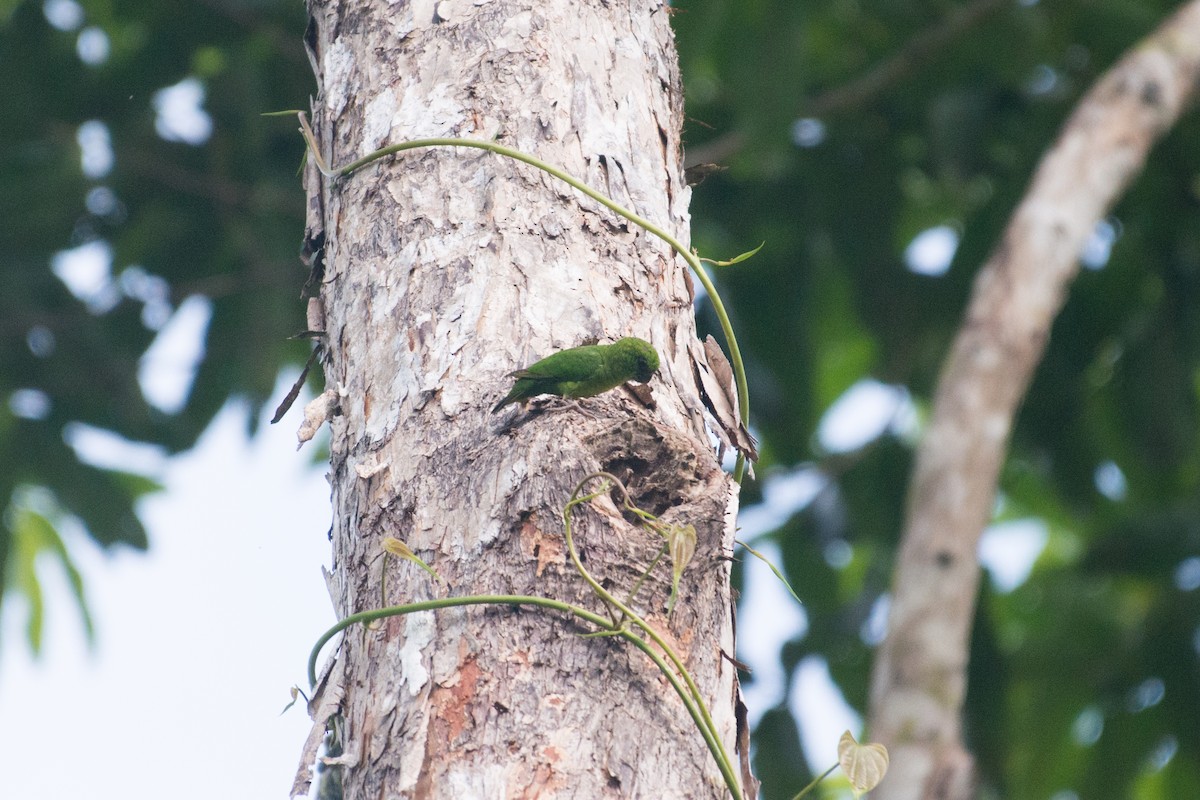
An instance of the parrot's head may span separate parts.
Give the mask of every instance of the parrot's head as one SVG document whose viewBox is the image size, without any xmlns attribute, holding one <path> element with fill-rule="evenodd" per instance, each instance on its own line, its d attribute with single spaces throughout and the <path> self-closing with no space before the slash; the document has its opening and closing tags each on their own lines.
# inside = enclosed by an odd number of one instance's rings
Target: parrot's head
<svg viewBox="0 0 1200 800">
<path fill-rule="evenodd" d="M 631 337 L 620 340 L 615 346 L 621 347 L 632 360 L 633 370 L 633 378 L 641 383 L 648 383 L 658 369 L 660 364 L 658 355 L 654 348 L 646 341 L 638 338 Z"/>
</svg>

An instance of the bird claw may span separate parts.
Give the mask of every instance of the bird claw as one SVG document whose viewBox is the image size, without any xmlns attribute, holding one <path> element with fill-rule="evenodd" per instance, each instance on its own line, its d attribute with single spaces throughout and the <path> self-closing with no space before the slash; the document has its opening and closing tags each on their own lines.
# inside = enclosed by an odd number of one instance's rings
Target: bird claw
<svg viewBox="0 0 1200 800">
<path fill-rule="evenodd" d="M 539 411 L 547 413 L 555 413 L 573 410 L 577 411 L 583 415 L 596 420 L 600 419 L 599 415 L 588 409 L 577 399 L 571 399 L 559 397 L 551 397 Z"/>
</svg>

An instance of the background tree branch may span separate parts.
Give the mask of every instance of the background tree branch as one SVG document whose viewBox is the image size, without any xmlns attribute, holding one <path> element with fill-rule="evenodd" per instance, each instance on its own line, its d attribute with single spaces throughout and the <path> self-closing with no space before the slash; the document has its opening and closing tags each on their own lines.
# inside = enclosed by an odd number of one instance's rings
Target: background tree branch
<svg viewBox="0 0 1200 800">
<path fill-rule="evenodd" d="M 895 52 L 866 71 L 843 83 L 801 100 L 796 116 L 817 118 L 860 111 L 890 89 L 908 79 L 913 73 L 930 64 L 1000 9 L 1009 5 L 1009 0 L 977 0 L 969 5 L 956 9 L 935 24 L 916 33 Z M 734 130 L 688 150 L 686 161 L 687 167 L 708 163 L 723 163 L 741 151 L 748 138 L 743 131 Z"/>
<path fill-rule="evenodd" d="M 900 50 L 854 79 L 825 91 L 802 104 L 799 114 L 806 116 L 821 117 L 861 108 L 929 63 L 988 18 L 994 12 L 1011 4 L 1006 0 L 977 0 L 969 5 L 956 9 L 935 25 L 927 28 L 912 36 Z"/>
<path fill-rule="evenodd" d="M 888 633 L 879 651 L 871 680 L 871 735 L 892 751 L 892 771 L 874 794 L 880 800 L 970 797 L 973 780 L 972 758 L 962 744 L 960 715 L 965 692 L 968 649 L 980 573 L 976 554 L 980 537 L 991 516 L 997 481 L 1017 407 L 1028 387 L 1089 235 L 1142 168 L 1153 143 L 1175 123 L 1194 90 L 1200 63 L 1200 1 L 1183 6 L 1106 73 L 1078 105 L 1052 149 L 1043 158 L 1002 239 L 978 275 L 963 324 L 953 344 L 938 385 L 931 422 L 918 451 L 894 583 Z"/>
</svg>

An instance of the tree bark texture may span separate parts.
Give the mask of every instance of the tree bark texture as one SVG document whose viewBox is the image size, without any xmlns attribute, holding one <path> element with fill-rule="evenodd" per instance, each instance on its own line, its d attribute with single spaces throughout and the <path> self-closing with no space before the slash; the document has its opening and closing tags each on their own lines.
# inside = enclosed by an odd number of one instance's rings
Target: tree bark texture
<svg viewBox="0 0 1200 800">
<path fill-rule="evenodd" d="M 999 244 L 978 275 L 963 324 L 953 344 L 938 385 L 931 422 L 919 448 L 908 500 L 907 519 L 895 574 L 888 632 L 877 656 L 872 679 L 870 721 L 872 739 L 886 745 L 891 753 L 891 771 L 872 795 L 876 800 L 959 799 L 973 796 L 973 762 L 961 739 L 960 715 L 965 691 L 969 636 L 979 581 L 978 542 L 992 511 L 997 480 L 1017 406 L 1026 391 L 1091 231 L 1140 171 L 1152 144 L 1173 124 L 1192 95 L 1200 64 L 1200 1 L 1186 4 L 1107 72 L 1080 102 L 1052 148 L 1044 157 Z"/>
<path fill-rule="evenodd" d="M 325 375 L 333 399 L 330 479 L 334 504 L 332 592 L 338 615 L 445 595 L 529 593 L 603 610 L 567 559 L 561 514 L 581 478 L 603 468 L 625 481 L 638 505 L 668 521 L 695 524 L 700 538 L 674 614 L 664 615 L 670 566 L 659 564 L 636 607 L 666 634 L 695 675 L 733 757 L 736 674 L 721 652 L 733 652 L 728 576 L 737 493 L 709 446 L 691 362 L 704 356 L 696 340 L 687 266 L 663 243 L 533 167 L 481 151 L 446 147 L 404 152 L 333 182 L 308 169 L 309 241 L 324 256 L 320 295 L 327 329 Z M 649 660 L 614 637 L 584 638 L 585 625 L 543 610 L 492 606 L 421 613 L 348 629 L 315 703 L 317 728 L 339 714 L 340 754 L 327 760 L 341 767 L 346 798 L 701 798 L 727 795 L 714 761 L 676 694 Z M 389 143 L 452 136 L 496 141 L 557 165 L 687 242 L 689 191 L 681 179 L 681 81 L 666 6 L 652 0 L 568 2 L 311 0 L 308 40 L 320 90 L 312 113 L 318 142 L 332 165 L 343 165 Z M 489 411 L 513 384 L 508 373 L 560 349 L 632 335 L 651 341 L 662 358 L 649 408 L 624 387 L 581 402 L 582 409 Z M 605 498 L 575 511 L 576 538 L 588 569 L 622 597 L 663 543 Z M 386 535 L 403 540 L 446 581 L 441 588 L 409 562 L 380 554 Z"/>
</svg>

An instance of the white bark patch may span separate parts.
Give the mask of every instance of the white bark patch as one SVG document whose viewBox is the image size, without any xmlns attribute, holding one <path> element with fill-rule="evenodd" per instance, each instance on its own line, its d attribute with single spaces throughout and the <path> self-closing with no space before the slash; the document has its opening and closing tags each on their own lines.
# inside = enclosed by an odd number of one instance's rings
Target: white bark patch
<svg viewBox="0 0 1200 800">
<path fill-rule="evenodd" d="M 357 464 L 353 467 L 360 479 L 368 479 L 388 468 L 390 464 L 389 460 L 384 459 L 371 463 L 363 463 Z"/>
<path fill-rule="evenodd" d="M 363 124 L 363 141 L 360 149 L 361 155 L 365 156 L 371 152 L 389 144 L 393 121 L 397 108 L 397 102 L 393 92 L 390 88 L 384 90 L 367 104 Z"/>
<path fill-rule="evenodd" d="M 423 138 L 455 135 L 466 118 L 464 111 L 458 100 L 450 91 L 450 86 L 443 82 L 418 82 L 411 75 L 401 90 L 401 100 L 393 120 L 397 128 L 411 132 L 407 138 Z"/>
<path fill-rule="evenodd" d="M 475 615 L 468 609 L 443 610 L 442 620 L 444 624 L 443 633 L 450 633 L 446 640 L 455 642 L 454 646 L 437 649 L 431 655 L 431 680 L 439 687 L 445 688 L 459 686 L 461 679 L 460 670 L 476 644 L 475 635 L 468 621 Z"/>
<path fill-rule="evenodd" d="M 443 22 L 463 22 L 473 13 L 478 6 L 485 4 L 486 0 L 441 0 L 436 7 L 437 15 Z"/>
<path fill-rule="evenodd" d="M 326 96 L 326 103 L 333 117 L 337 117 L 342 113 L 352 92 L 349 82 L 355 66 L 355 52 L 340 38 L 333 42 L 326 53 L 323 65 L 324 89 Z"/>
<path fill-rule="evenodd" d="M 488 519 L 480 531 L 479 540 L 480 547 L 487 547 L 499 538 L 504 529 L 499 520 L 493 519 Z"/>
<path fill-rule="evenodd" d="M 496 48 L 515 52 L 519 52 L 525 49 L 527 40 L 532 30 L 532 13 L 525 11 L 516 14 L 505 20 L 501 31 L 501 36 L 496 38 L 495 43 Z M 483 5 L 477 1 L 476 5 Z"/>
<path fill-rule="evenodd" d="M 434 19 L 436 0 L 387 0 L 390 7 L 387 13 L 387 19 L 390 24 L 390 38 L 396 41 L 402 41 L 418 28 L 426 28 L 434 24 Z"/>
<path fill-rule="evenodd" d="M 306 405 L 303 413 L 304 419 L 297 433 L 298 443 L 297 449 L 313 438 L 321 426 L 339 405 L 340 401 L 340 393 L 331 387 Z"/>
<path fill-rule="evenodd" d="M 429 728 L 423 724 L 415 727 L 411 747 L 400 748 L 400 782 L 396 789 L 401 792 L 411 791 L 416 785 L 421 775 L 424 764 Z"/>
<path fill-rule="evenodd" d="M 536 354 L 536 358 L 546 357 L 556 350 L 581 345 L 585 342 L 555 337 L 555 331 L 587 330 L 590 316 L 587 309 L 591 301 L 591 293 L 581 269 L 575 264 L 556 259 L 548 263 L 530 264 L 531 281 L 526 285 L 523 302 L 544 310 L 541 320 L 531 320 L 531 328 L 544 319 L 545 329 L 534 331 L 552 342 L 543 352 Z"/>
<path fill-rule="evenodd" d="M 504 797 L 516 797 L 523 795 L 519 792 L 509 791 L 505 774 L 510 768 L 499 765 L 480 765 L 469 760 L 458 760 L 448 767 L 441 780 L 444 790 L 441 796 L 465 798 Z"/>
<path fill-rule="evenodd" d="M 435 631 L 434 611 L 428 611 L 409 614 L 406 619 L 405 634 L 398 656 L 401 667 L 400 684 L 407 684 L 411 696 L 417 696 L 429 680 L 429 672 L 424 663 L 424 648 L 432 642 Z"/>
<path fill-rule="evenodd" d="M 326 320 L 323 303 L 318 297 L 313 297 L 308 300 L 306 307 L 306 323 L 309 331 L 325 331 L 325 324 Z"/>
</svg>

